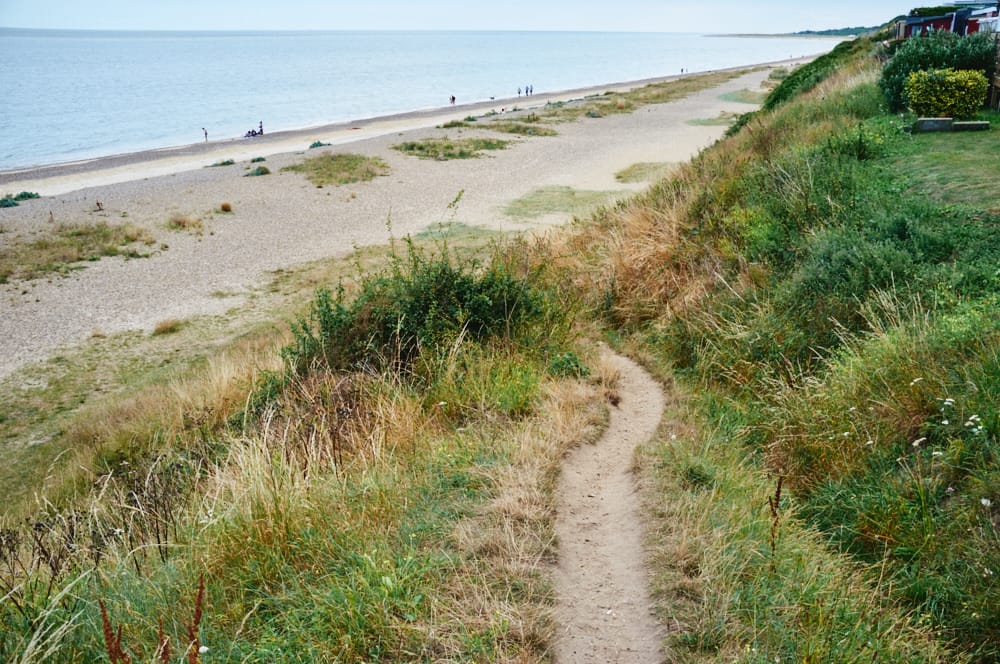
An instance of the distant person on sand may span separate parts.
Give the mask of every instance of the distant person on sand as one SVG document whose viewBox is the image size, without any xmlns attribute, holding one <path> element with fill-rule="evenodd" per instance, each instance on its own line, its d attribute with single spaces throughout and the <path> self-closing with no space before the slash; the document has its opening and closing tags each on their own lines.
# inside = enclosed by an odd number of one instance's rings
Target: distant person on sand
<svg viewBox="0 0 1000 664">
<path fill-rule="evenodd" d="M 517 94 L 519 98 L 521 95 L 521 89 L 519 86 L 517 89 Z"/>
<path fill-rule="evenodd" d="M 451 97 L 450 95 L 450 102 L 453 106 L 456 102 L 456 98 L 453 94 Z"/>
<path fill-rule="evenodd" d="M 208 136 L 207 129 L 203 128 L 204 135 L 204 139 L 207 144 L 208 141 Z"/>
<path fill-rule="evenodd" d="M 259 124 L 259 130 L 258 135 L 262 135 L 264 134 L 263 129 L 262 121 L 260 121 Z"/>
</svg>

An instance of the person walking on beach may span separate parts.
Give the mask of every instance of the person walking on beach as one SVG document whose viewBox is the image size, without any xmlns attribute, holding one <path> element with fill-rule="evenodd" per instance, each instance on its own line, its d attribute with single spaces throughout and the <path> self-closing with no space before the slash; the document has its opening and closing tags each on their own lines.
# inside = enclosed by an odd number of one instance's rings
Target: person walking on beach
<svg viewBox="0 0 1000 664">
<path fill-rule="evenodd" d="M 263 129 L 262 121 L 260 121 L 259 124 L 259 130 L 258 135 L 262 135 L 264 134 Z"/>
<path fill-rule="evenodd" d="M 517 94 L 519 98 L 521 95 L 521 89 L 519 86 L 517 89 Z"/>
<path fill-rule="evenodd" d="M 203 126 L 204 139 L 207 144 L 208 141 L 208 137 L 207 128 L 206 130 Z"/>
</svg>

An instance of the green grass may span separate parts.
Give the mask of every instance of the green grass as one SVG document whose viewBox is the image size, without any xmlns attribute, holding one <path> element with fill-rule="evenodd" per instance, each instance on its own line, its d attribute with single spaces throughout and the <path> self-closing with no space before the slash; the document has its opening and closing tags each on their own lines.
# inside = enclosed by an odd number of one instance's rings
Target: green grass
<svg viewBox="0 0 1000 664">
<path fill-rule="evenodd" d="M 35 279 L 53 274 L 65 274 L 69 271 L 83 267 L 83 263 L 96 261 L 104 257 L 122 256 L 129 259 L 149 256 L 144 250 L 156 241 L 146 230 L 130 224 L 109 224 L 102 222 L 95 224 L 63 224 L 41 238 L 27 242 L 14 242 L 0 249 L 0 284 L 12 279 Z"/>
<path fill-rule="evenodd" d="M 213 163 L 208 167 L 221 167 L 234 165 L 235 161 L 231 159 L 227 159 L 217 162 Z"/>
<path fill-rule="evenodd" d="M 520 121 L 511 120 L 507 121 L 495 121 L 475 126 L 477 128 L 524 136 L 554 136 L 558 133 L 551 128 L 534 124 L 529 121 L 522 122 Z"/>
<path fill-rule="evenodd" d="M 994 128 L 987 132 L 930 133 L 913 135 L 893 161 L 893 166 L 910 181 L 909 189 L 912 193 L 926 195 L 938 202 L 949 205 L 967 204 L 977 206 L 995 213 L 1000 213 L 1000 174 L 994 169 L 983 169 L 981 164 L 995 162 L 1000 156 L 1000 113 L 982 113 L 981 118 L 991 121 Z"/>
<path fill-rule="evenodd" d="M 739 115 L 734 113 L 724 111 L 714 118 L 708 118 L 692 119 L 687 121 L 687 124 L 694 126 L 730 126 L 738 119 Z"/>
<path fill-rule="evenodd" d="M 391 147 L 405 154 L 425 159 L 442 160 L 477 158 L 481 156 L 484 151 L 504 149 L 510 145 L 510 141 L 480 138 L 465 138 L 451 139 L 446 138 L 429 138 L 418 141 L 408 141 Z"/>
<path fill-rule="evenodd" d="M 302 163 L 286 167 L 281 170 L 301 173 L 311 182 L 319 187 L 331 184 L 343 185 L 358 182 L 366 182 L 378 177 L 387 175 L 389 171 L 388 165 L 381 159 L 362 155 L 341 153 L 333 155 L 329 153 L 307 159 Z"/>
<path fill-rule="evenodd" d="M 525 196 L 510 203 L 504 210 L 506 215 L 521 219 L 532 219 L 555 213 L 564 213 L 576 216 L 583 216 L 591 213 L 600 206 L 608 205 L 621 195 L 621 192 L 580 190 L 565 186 L 556 185 L 537 189 Z"/>
<path fill-rule="evenodd" d="M 667 162 L 641 162 L 632 165 L 620 171 L 615 174 L 615 179 L 620 182 L 626 183 L 651 182 L 658 180 L 666 176 L 678 168 L 678 164 Z"/>
<path fill-rule="evenodd" d="M 725 93 L 720 95 L 720 99 L 733 102 L 748 104 L 758 105 L 764 102 L 768 95 L 767 91 L 756 91 L 744 89 L 737 91 Z"/>
</svg>

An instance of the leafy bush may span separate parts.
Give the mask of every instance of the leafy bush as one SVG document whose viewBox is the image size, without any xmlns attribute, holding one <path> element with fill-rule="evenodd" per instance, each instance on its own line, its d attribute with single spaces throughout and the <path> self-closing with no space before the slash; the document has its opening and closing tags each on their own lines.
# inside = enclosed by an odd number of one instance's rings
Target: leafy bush
<svg viewBox="0 0 1000 664">
<path fill-rule="evenodd" d="M 976 70 L 982 72 L 989 80 L 995 71 L 995 59 L 996 45 L 994 35 L 986 33 L 977 33 L 963 37 L 944 31 L 936 31 L 925 37 L 907 39 L 896 51 L 892 58 L 883 69 L 880 85 L 893 111 L 900 111 L 905 109 L 904 87 L 910 74 L 922 70 L 950 68 L 958 70 Z"/>
<path fill-rule="evenodd" d="M 308 316 L 293 325 L 294 341 L 282 353 L 290 369 L 303 374 L 317 364 L 338 372 L 373 366 L 406 367 L 414 361 L 423 348 L 440 348 L 449 345 L 460 335 L 472 340 L 511 336 L 525 323 L 543 311 L 543 297 L 527 281 L 514 277 L 505 267 L 495 265 L 479 271 L 474 263 L 455 263 L 447 254 L 432 260 L 425 257 L 411 245 L 407 270 L 397 264 L 390 273 L 365 278 L 357 299 L 346 303 L 342 289 L 335 295 L 326 289 L 318 291 Z"/>
<path fill-rule="evenodd" d="M 985 101 L 989 84 L 982 72 L 973 70 L 934 69 L 913 72 L 908 76 L 904 89 L 904 98 L 912 110 L 919 116 L 932 117 L 951 117 L 961 119 L 972 118 Z"/>
<path fill-rule="evenodd" d="M 312 149 L 329 146 L 332 144 L 328 143 L 325 143 L 319 140 L 317 140 L 310 144 L 309 148 Z"/>
<path fill-rule="evenodd" d="M 232 159 L 227 159 L 211 164 L 210 167 L 221 167 L 234 165 L 235 161 Z"/>
<path fill-rule="evenodd" d="M 259 156 L 261 157 L 256 157 L 250 160 L 250 163 L 258 163 L 266 161 L 265 157 Z"/>
<path fill-rule="evenodd" d="M 272 173 L 267 167 L 263 166 L 259 166 L 251 170 L 245 174 L 245 177 L 263 176 Z"/>
<path fill-rule="evenodd" d="M 12 196 L 8 195 L 0 198 L 0 208 L 7 208 L 19 206 L 17 202 Z"/>
<path fill-rule="evenodd" d="M 13 197 L 15 201 L 22 201 L 32 199 L 40 198 L 40 194 L 33 192 L 22 191 Z"/>
</svg>

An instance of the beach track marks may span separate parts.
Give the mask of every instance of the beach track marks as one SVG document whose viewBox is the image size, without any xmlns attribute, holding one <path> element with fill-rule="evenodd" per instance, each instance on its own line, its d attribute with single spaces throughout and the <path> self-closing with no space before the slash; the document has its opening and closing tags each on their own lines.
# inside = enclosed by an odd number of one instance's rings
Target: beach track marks
<svg viewBox="0 0 1000 664">
<path fill-rule="evenodd" d="M 628 358 L 606 351 L 605 359 L 619 372 L 618 402 L 613 406 L 607 430 L 596 444 L 577 447 L 565 460 L 558 489 L 559 505 L 555 528 L 559 544 L 559 561 L 554 576 L 557 601 L 555 615 L 557 633 L 554 646 L 555 664 L 581 664 L 618 662 L 640 664 L 661 662 L 661 632 L 653 613 L 643 547 L 643 532 L 636 478 L 632 471 L 635 448 L 653 438 L 666 402 L 661 386 L 647 373 Z"/>
</svg>

